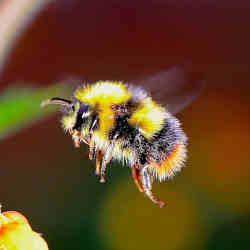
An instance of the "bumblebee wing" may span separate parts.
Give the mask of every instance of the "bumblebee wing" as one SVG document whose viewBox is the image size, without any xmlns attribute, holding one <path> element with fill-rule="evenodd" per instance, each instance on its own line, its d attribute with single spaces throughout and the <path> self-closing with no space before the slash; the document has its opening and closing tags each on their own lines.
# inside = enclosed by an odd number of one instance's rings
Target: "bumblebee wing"
<svg viewBox="0 0 250 250">
<path fill-rule="evenodd" d="M 195 79 L 193 75 L 186 70 L 185 70 L 184 66 L 179 66 L 171 69 L 165 72 L 161 72 L 155 75 L 144 80 L 140 83 L 145 89 L 149 91 L 152 96 L 154 100 L 160 103 L 166 104 L 167 109 L 170 113 L 174 114 L 178 112 L 187 106 L 200 95 L 201 92 L 204 87 L 205 83 L 203 80 L 199 80 Z"/>
</svg>

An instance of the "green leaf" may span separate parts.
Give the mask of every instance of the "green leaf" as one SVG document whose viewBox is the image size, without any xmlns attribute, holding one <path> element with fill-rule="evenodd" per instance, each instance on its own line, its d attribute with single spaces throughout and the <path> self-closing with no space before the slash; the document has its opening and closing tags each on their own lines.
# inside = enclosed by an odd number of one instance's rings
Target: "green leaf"
<svg viewBox="0 0 250 250">
<path fill-rule="evenodd" d="M 49 106 L 45 108 L 40 108 L 40 104 L 42 101 L 51 97 L 59 96 L 60 97 L 65 97 L 69 95 L 71 90 L 66 84 L 58 84 L 51 87 L 45 88 L 41 88 L 21 87 L 12 87 L 6 90 L 0 97 L 0 140 L 15 133 L 35 122 L 39 120 L 49 116 L 56 112 L 57 108 L 53 105 Z"/>
</svg>

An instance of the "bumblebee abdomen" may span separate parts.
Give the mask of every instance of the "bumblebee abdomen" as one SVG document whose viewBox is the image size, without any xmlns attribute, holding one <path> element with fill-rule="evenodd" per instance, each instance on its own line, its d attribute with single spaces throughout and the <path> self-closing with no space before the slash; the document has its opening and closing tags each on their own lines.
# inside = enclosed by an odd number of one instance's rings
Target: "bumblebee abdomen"
<svg viewBox="0 0 250 250">
<path fill-rule="evenodd" d="M 170 154 L 166 155 L 165 159 L 161 162 L 160 163 L 155 165 L 154 168 L 154 173 L 160 181 L 166 179 L 166 178 L 170 178 L 174 176 L 176 172 L 180 171 L 180 170 L 183 165 L 186 158 L 186 145 L 184 144 L 177 144 L 174 150 Z"/>
<path fill-rule="evenodd" d="M 166 119 L 164 123 L 163 128 L 157 133 L 155 135 L 152 141 L 151 140 L 152 145 L 150 149 L 150 155 L 148 158 L 150 168 L 155 178 L 161 181 L 167 178 L 173 177 L 176 172 L 180 170 L 184 163 L 186 159 L 186 152 L 187 138 L 180 125 L 179 121 L 173 116 L 169 113 L 166 113 Z"/>
</svg>

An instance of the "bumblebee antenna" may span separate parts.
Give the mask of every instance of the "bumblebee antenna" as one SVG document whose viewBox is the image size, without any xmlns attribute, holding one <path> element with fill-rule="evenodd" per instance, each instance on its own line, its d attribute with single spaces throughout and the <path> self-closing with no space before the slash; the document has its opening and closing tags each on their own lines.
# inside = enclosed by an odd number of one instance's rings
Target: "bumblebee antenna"
<svg viewBox="0 0 250 250">
<path fill-rule="evenodd" d="M 70 107 L 71 108 L 74 110 L 74 106 L 72 105 L 72 101 L 61 98 L 56 98 L 58 97 L 54 98 L 48 99 L 42 102 L 40 106 L 42 107 L 46 106 L 50 104 L 57 104 Z"/>
</svg>

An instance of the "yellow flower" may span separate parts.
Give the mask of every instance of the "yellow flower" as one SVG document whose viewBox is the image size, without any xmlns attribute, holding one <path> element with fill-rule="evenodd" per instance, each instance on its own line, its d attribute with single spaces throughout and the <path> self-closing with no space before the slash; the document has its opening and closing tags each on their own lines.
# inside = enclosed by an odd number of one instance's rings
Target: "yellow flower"
<svg viewBox="0 0 250 250">
<path fill-rule="evenodd" d="M 21 214 L 15 211 L 9 211 L 0 213 L 0 250 L 48 250 L 47 244 L 40 234 L 33 231 L 27 219 Z"/>
</svg>

